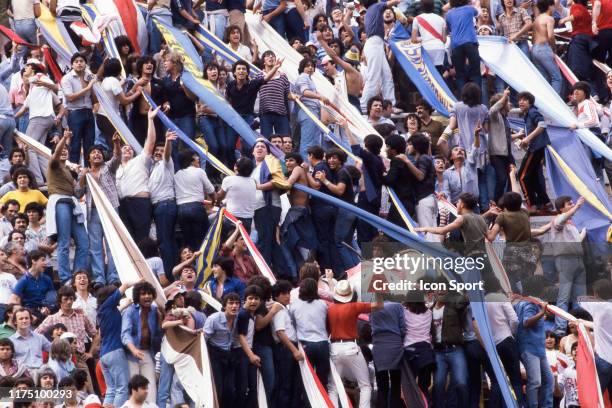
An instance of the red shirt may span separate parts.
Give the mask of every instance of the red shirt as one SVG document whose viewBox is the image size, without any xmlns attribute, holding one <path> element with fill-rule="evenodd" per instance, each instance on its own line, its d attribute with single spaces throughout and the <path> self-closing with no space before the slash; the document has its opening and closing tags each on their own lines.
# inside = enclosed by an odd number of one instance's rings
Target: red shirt
<svg viewBox="0 0 612 408">
<path fill-rule="evenodd" d="M 344 340 L 354 340 L 358 338 L 357 329 L 357 320 L 359 315 L 363 313 L 370 313 L 372 309 L 371 303 L 361 302 L 355 302 L 351 303 L 337 303 L 331 304 L 328 308 L 328 324 L 330 332 L 331 341 Z"/>
<path fill-rule="evenodd" d="M 597 21 L 597 25 L 599 30 L 608 29 L 612 29 L 612 0 L 601 0 L 601 10 Z"/>
<path fill-rule="evenodd" d="M 570 14 L 575 18 L 572 22 L 572 29 L 571 36 L 575 36 L 579 34 L 586 34 L 592 37 L 592 19 L 591 15 L 586 7 L 578 3 L 574 3 L 570 8 Z"/>
</svg>

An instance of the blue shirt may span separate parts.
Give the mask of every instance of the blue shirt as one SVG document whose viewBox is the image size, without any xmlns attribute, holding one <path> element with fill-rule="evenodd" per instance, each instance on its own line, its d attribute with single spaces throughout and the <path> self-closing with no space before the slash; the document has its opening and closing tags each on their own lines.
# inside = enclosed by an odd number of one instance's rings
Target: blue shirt
<svg viewBox="0 0 612 408">
<path fill-rule="evenodd" d="M 368 38 L 376 36 L 380 37 L 383 40 L 385 35 L 383 15 L 387 4 L 386 0 L 372 5 L 367 9 L 364 21 L 365 31 Z"/>
<path fill-rule="evenodd" d="M 447 13 L 446 18 L 448 29 L 451 34 L 451 48 L 455 48 L 462 45 L 470 43 L 477 44 L 477 37 L 475 27 L 474 19 L 478 14 L 476 8 L 470 5 L 466 5 L 459 7 L 453 8 Z"/>
<path fill-rule="evenodd" d="M 246 10 L 246 0 L 227 0 L 227 7 L 228 11 L 234 10 L 238 10 L 242 12 L 243 14 Z"/>
<path fill-rule="evenodd" d="M 227 277 L 224 283 L 223 292 L 221 298 L 227 294 L 233 292 L 239 294 L 241 301 L 244 297 L 245 284 L 239 279 L 235 277 Z M 218 284 L 217 280 L 213 278 L 209 282 L 211 294 L 216 297 L 217 286 Z"/>
<path fill-rule="evenodd" d="M 263 0 L 262 3 L 262 11 L 272 11 L 278 7 L 280 5 L 281 1 L 279 0 Z"/>
<path fill-rule="evenodd" d="M 406 331 L 406 325 L 404 315 L 404 308 L 400 303 L 394 302 L 384 302 L 384 308 L 379 310 L 373 311 L 370 315 L 370 322 L 372 331 L 372 335 L 383 332 L 393 333 L 403 338 Z"/>
<path fill-rule="evenodd" d="M 117 288 L 102 304 L 98 306 L 97 313 L 97 317 L 100 328 L 101 338 L 101 343 L 100 354 L 101 356 L 124 347 L 121 341 L 122 316 L 117 307 L 118 307 L 121 297 L 121 292 Z"/>
<path fill-rule="evenodd" d="M 295 89 L 296 89 L 295 93 L 302 97 L 301 100 L 304 105 L 308 108 L 314 112 L 312 113 L 318 114 L 320 107 L 319 100 L 302 96 L 305 91 L 317 92 L 316 86 L 310 75 L 304 72 L 298 76 L 298 77 L 294 84 Z"/>
<path fill-rule="evenodd" d="M 545 332 L 545 319 L 543 318 L 539 319 L 535 326 L 527 329 L 524 325 L 526 321 L 540 312 L 540 307 L 537 305 L 527 301 L 520 301 L 515 307 L 519 322 L 517 332 L 517 339 L 520 353 L 522 353 L 526 351 L 539 357 L 546 358 L 545 341 L 546 337 Z"/>
<path fill-rule="evenodd" d="M 53 282 L 46 274 L 41 274 L 37 279 L 28 271 L 23 277 L 19 279 L 13 290 L 13 293 L 21 298 L 22 303 L 25 307 L 32 308 L 36 308 L 50 305 L 51 303 L 46 300 L 49 298 L 48 294 L 54 292 Z"/>
<path fill-rule="evenodd" d="M 525 134 L 528 135 L 532 132 L 538 127 L 546 128 L 546 124 L 543 117 L 538 110 L 538 109 L 532 106 L 528 111 L 524 118 L 525 122 Z M 529 144 L 528 151 L 532 152 L 543 148 L 550 143 L 550 141 L 546 129 L 539 135 Z"/>
<path fill-rule="evenodd" d="M 139 304 L 132 304 L 122 313 L 121 335 L 121 339 L 124 346 L 128 347 L 128 344 L 132 344 L 138 348 L 141 348 L 141 327 L 140 316 L 142 309 Z M 152 304 L 147 318 L 150 335 L 150 350 L 153 357 L 156 352 L 160 350 L 161 344 L 162 333 L 157 316 L 157 304 Z M 135 357 L 130 354 L 127 358 L 135 360 Z"/>
<path fill-rule="evenodd" d="M 43 335 L 30 331 L 29 336 L 23 337 L 17 332 L 9 338 L 14 343 L 15 353 L 14 358 L 19 361 L 28 368 L 40 368 L 43 364 L 43 359 L 42 352 L 45 351 L 50 352 L 51 344 Z"/>
<path fill-rule="evenodd" d="M 180 14 L 180 10 L 185 10 L 188 14 L 192 14 L 192 0 L 171 0 L 171 9 L 172 15 L 173 25 L 188 26 L 193 23 L 188 21 Z"/>
<path fill-rule="evenodd" d="M 229 351 L 231 347 L 236 325 L 235 322 L 231 330 L 229 329 L 225 312 L 220 311 L 212 314 L 206 320 L 204 327 L 204 334 L 209 344 L 222 350 Z"/>
</svg>

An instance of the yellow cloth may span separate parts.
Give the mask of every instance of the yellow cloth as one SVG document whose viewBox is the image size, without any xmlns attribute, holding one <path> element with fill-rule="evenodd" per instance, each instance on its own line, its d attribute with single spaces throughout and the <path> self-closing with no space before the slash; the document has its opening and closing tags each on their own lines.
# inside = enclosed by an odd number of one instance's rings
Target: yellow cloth
<svg viewBox="0 0 612 408">
<path fill-rule="evenodd" d="M 26 205 L 32 202 L 35 202 L 41 205 L 46 206 L 48 199 L 38 190 L 34 189 L 30 189 L 26 192 L 22 192 L 18 190 L 11 191 L 7 193 L 0 199 L 0 203 L 5 204 L 9 200 L 14 199 L 18 201 L 20 205 L 20 212 L 24 212 Z"/>
<path fill-rule="evenodd" d="M 265 161 L 267 165 L 271 175 L 271 180 L 275 188 L 286 190 L 290 188 L 289 184 L 283 173 L 281 165 L 279 159 L 274 156 L 270 154 L 265 157 Z"/>
</svg>

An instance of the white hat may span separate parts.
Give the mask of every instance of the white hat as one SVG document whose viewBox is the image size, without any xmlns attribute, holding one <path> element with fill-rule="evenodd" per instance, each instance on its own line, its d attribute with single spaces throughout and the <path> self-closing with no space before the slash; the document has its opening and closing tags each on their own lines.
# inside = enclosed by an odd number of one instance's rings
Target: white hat
<svg viewBox="0 0 612 408">
<path fill-rule="evenodd" d="M 102 406 L 101 402 L 97 395 L 93 394 L 89 394 L 85 399 L 83 403 L 83 408 L 101 408 Z"/>
<path fill-rule="evenodd" d="M 353 298 L 354 292 L 348 280 L 341 280 L 337 282 L 337 283 L 334 289 L 333 299 L 337 301 L 342 303 L 346 303 L 350 302 Z"/>
<path fill-rule="evenodd" d="M 327 63 L 333 63 L 333 61 L 331 57 L 327 55 L 323 57 L 321 61 L 323 65 Z"/>
<path fill-rule="evenodd" d="M 73 333 L 71 332 L 64 332 L 60 337 L 60 339 L 64 340 L 75 339 L 78 337 Z"/>
</svg>

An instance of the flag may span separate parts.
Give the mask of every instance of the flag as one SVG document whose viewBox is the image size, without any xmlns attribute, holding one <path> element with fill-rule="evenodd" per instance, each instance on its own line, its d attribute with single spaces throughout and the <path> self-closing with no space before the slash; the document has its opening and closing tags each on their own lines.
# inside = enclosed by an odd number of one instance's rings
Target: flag
<svg viewBox="0 0 612 408">
<path fill-rule="evenodd" d="M 166 329 L 161 348 L 161 352 L 166 362 L 173 366 L 181 384 L 189 396 L 194 402 L 196 407 L 214 408 L 218 406 L 216 399 L 213 376 L 206 344 L 203 332 L 192 331 L 183 326 Z M 215 379 L 220 382 L 224 379 Z"/>
<path fill-rule="evenodd" d="M 582 324 L 579 324 L 578 337 L 578 345 L 576 359 L 577 383 L 578 389 L 578 396 L 581 408 L 604 408 L 604 402 L 600 391 L 600 387 L 593 353 L 587 331 Z"/>
<path fill-rule="evenodd" d="M 201 255 L 196 258 L 196 287 L 203 287 L 212 272 L 212 263 L 218 252 L 221 242 L 221 233 L 223 225 L 223 214 L 225 210 L 222 207 L 218 212 L 214 222 L 210 225 L 200 249 Z"/>
</svg>

